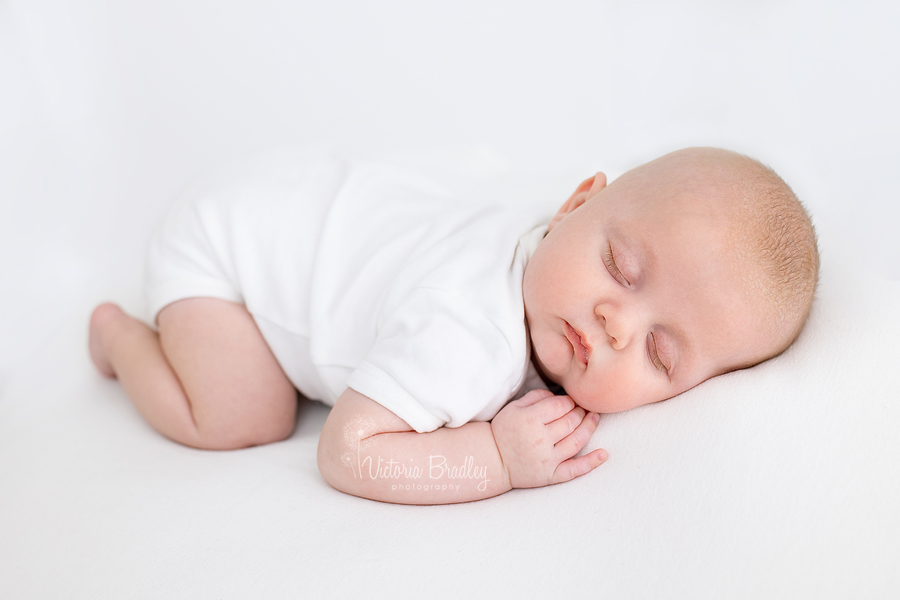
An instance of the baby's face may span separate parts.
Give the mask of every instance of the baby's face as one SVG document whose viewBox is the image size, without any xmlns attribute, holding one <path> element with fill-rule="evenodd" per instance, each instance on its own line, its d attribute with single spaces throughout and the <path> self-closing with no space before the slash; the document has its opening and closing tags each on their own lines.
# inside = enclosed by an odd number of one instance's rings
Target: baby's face
<svg viewBox="0 0 900 600">
<path fill-rule="evenodd" d="M 545 377 L 561 385 L 576 403 L 587 410 L 606 413 L 620 411 L 670 398 L 717 374 L 757 362 L 769 354 L 772 345 L 765 316 L 747 296 L 725 243 L 726 217 L 699 197 L 662 186 L 650 192 L 624 178 L 607 187 L 604 175 L 600 174 L 584 182 L 558 213 L 527 266 L 524 278 L 524 299 L 534 361 Z"/>
</svg>

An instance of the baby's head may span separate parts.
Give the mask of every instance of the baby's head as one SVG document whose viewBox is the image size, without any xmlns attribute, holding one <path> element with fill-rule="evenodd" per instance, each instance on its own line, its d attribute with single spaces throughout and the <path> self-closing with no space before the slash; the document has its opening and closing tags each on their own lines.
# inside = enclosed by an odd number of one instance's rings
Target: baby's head
<svg viewBox="0 0 900 600">
<path fill-rule="evenodd" d="M 814 230 L 808 215 L 787 184 L 767 167 L 745 156 L 715 148 L 693 148 L 674 152 L 629 171 L 608 186 L 602 172 L 583 182 L 557 213 L 526 268 L 523 291 L 534 362 L 545 377 L 558 384 L 584 409 L 599 412 L 615 412 L 670 398 L 716 375 L 755 365 L 781 353 L 796 339 L 808 316 L 817 282 L 819 260 Z"/>
</svg>

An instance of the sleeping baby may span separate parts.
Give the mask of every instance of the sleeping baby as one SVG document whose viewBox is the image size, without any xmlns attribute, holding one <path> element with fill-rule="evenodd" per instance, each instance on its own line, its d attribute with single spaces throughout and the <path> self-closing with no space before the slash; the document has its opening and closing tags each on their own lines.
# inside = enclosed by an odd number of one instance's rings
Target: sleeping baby
<svg viewBox="0 0 900 600">
<path fill-rule="evenodd" d="M 818 278 L 818 253 L 811 219 L 786 183 L 767 167 L 743 155 L 712 147 L 676 151 L 629 171 L 608 185 L 602 172 L 584 180 L 551 218 L 547 205 L 465 202 L 426 177 L 390 165 L 319 156 L 269 158 L 210 185 L 197 186 L 173 207 L 152 240 L 145 273 L 150 326 L 109 303 L 96 307 L 90 322 L 89 352 L 100 373 L 118 379 L 139 413 L 161 434 L 196 449 L 235 449 L 285 440 L 295 428 L 299 394 L 332 406 L 319 441 L 318 466 L 325 481 L 342 492 L 381 501 L 415 504 L 455 503 L 493 497 L 512 489 L 561 483 L 587 473 L 607 460 L 602 448 L 582 455 L 601 415 L 669 399 L 716 375 L 758 364 L 784 351 L 797 337 L 809 314 Z"/>
</svg>

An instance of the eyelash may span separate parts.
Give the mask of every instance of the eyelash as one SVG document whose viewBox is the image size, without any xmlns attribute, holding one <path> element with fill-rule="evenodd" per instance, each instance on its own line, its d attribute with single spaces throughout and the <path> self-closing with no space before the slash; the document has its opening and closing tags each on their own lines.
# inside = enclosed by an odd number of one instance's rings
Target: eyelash
<svg viewBox="0 0 900 600">
<path fill-rule="evenodd" d="M 648 351 L 650 356 L 650 359 L 654 366 L 658 369 L 669 375 L 668 369 L 662 362 L 659 356 L 653 333 L 651 331 L 648 335 L 650 342 Z"/>
<path fill-rule="evenodd" d="M 630 286 L 630 283 L 617 266 L 614 255 L 612 251 L 611 245 L 608 244 L 604 261 L 607 267 L 611 272 L 612 276 L 620 283 L 626 286 Z"/>
</svg>

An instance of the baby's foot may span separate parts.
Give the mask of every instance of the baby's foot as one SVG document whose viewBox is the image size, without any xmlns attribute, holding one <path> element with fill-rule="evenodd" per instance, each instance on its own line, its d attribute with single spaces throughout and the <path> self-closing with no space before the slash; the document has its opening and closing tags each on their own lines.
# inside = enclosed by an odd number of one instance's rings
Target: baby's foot
<svg viewBox="0 0 900 600">
<path fill-rule="evenodd" d="M 105 332 L 113 322 L 126 315 L 117 305 L 110 303 L 104 303 L 95 308 L 90 320 L 89 333 L 89 350 L 92 361 L 101 374 L 110 378 L 115 378 L 116 376 L 102 344 L 102 338 Z"/>
</svg>

